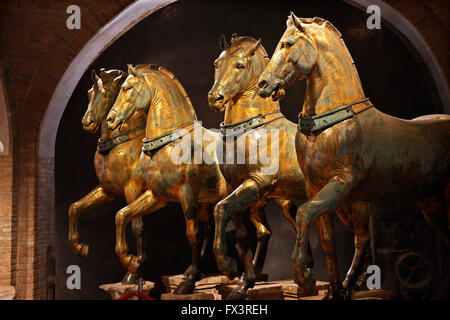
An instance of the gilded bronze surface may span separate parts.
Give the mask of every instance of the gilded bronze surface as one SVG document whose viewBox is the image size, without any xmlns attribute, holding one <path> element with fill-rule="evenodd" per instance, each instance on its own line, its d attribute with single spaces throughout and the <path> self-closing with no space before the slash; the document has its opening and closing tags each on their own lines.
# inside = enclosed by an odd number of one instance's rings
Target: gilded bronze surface
<svg viewBox="0 0 450 320">
<path fill-rule="evenodd" d="M 69 211 L 69 241 L 74 253 L 82 257 L 87 257 L 89 246 L 81 242 L 78 227 L 78 218 L 83 213 L 120 197 L 124 197 L 128 203 L 132 203 L 144 190 L 144 180 L 139 173 L 140 169 L 139 158 L 142 141 L 144 135 L 145 117 L 134 118 L 129 124 L 127 132 L 130 139 L 123 143 L 118 144 L 104 153 L 97 151 L 94 156 L 94 164 L 99 183 L 97 187 L 84 197 L 70 206 Z M 115 130 L 109 130 L 106 124 L 106 116 L 118 96 L 121 84 L 125 81 L 127 74 L 119 70 L 113 70 L 105 71 L 103 68 L 100 72 L 100 77 L 93 72 L 91 74 L 94 84 L 88 92 L 89 104 L 86 112 L 82 120 L 83 129 L 90 133 L 95 133 L 101 127 L 101 136 L 100 141 L 109 141 L 123 134 Z M 132 229 L 137 241 L 138 254 L 141 260 L 145 260 L 145 255 L 143 235 L 143 223 L 141 217 L 132 221 Z M 136 274 L 128 274 L 122 280 L 129 283 L 136 281 Z"/>
<path fill-rule="evenodd" d="M 234 163 L 221 165 L 221 169 L 227 181 L 235 191 L 217 205 L 215 210 L 216 226 L 214 249 L 219 268 L 227 274 L 234 274 L 236 265 L 227 254 L 227 248 L 224 240 L 225 234 L 225 228 L 229 218 L 254 203 L 264 202 L 271 198 L 276 199 L 286 198 L 291 200 L 306 201 L 305 180 L 297 161 L 297 155 L 295 149 L 295 141 L 297 126 L 282 116 L 259 127 L 265 129 L 266 140 L 271 141 L 271 129 L 275 129 L 279 133 L 278 146 L 279 152 L 271 156 L 278 158 L 279 168 L 276 173 L 270 175 L 264 174 L 263 169 L 266 165 L 260 162 L 254 165 L 250 165 L 249 154 L 246 155 L 245 164 Z M 261 42 L 249 37 L 238 37 L 234 34 L 229 47 L 221 37 L 223 51 L 215 62 L 215 82 L 208 96 L 210 107 L 219 112 L 225 112 L 223 127 L 231 126 L 256 117 L 262 114 L 276 114 L 280 107 L 278 101 L 260 98 L 257 94 L 257 88 L 258 79 L 269 61 Z M 320 243 L 326 258 L 330 279 L 328 298 L 336 298 L 342 287 L 339 278 L 339 272 L 336 259 L 334 226 L 329 216 L 322 216 L 316 222 Z M 248 144 L 262 136 L 260 131 L 253 130 L 239 136 L 230 142 L 237 151 L 244 152 L 249 149 Z M 254 279 L 252 270 L 246 270 L 246 276 L 234 294 L 244 297 L 247 288 L 252 287 Z M 349 274 L 354 275 L 359 263 L 360 257 L 356 256 Z M 345 216 L 341 215 L 343 219 L 348 220 Z M 243 264 L 252 267 L 249 263 Z"/>
<path fill-rule="evenodd" d="M 186 233 L 192 248 L 192 264 L 185 274 L 187 278 L 174 292 L 180 294 L 193 292 L 195 281 L 200 279 L 198 228 L 199 220 L 208 221 L 209 216 L 198 211 L 202 206 L 215 204 L 228 194 L 227 184 L 220 170 L 215 149 L 211 150 L 212 163 L 196 163 L 194 152 L 187 163 L 175 164 L 172 157 L 185 137 L 190 136 L 191 150 L 200 149 L 202 155 L 207 147 L 221 136 L 200 126 L 202 144 L 193 136 L 197 134 L 193 123 L 197 118 L 191 103 L 184 89 L 170 72 L 161 67 L 152 65 L 140 65 L 135 67 L 129 66 L 129 76 L 123 85 L 116 102 L 108 115 L 108 127 L 113 130 L 126 130 L 129 121 L 141 115 L 146 115 L 146 142 L 161 141 L 155 149 L 151 146 L 144 148 L 140 158 L 142 174 L 146 184 L 144 193 L 133 203 L 118 212 L 116 218 L 116 251 L 124 267 L 134 273 L 140 265 L 139 258 L 129 254 L 125 238 L 125 227 L 130 220 L 155 211 L 165 206 L 167 202 L 177 202 L 181 204 L 186 219 Z M 264 216 L 263 205 L 252 207 L 251 220 L 258 232 L 258 244 L 253 263 L 262 270 L 264 245 L 270 234 Z M 235 223 L 237 228 L 238 240 L 241 239 L 243 221 L 236 219 Z M 290 204 L 281 199 L 278 203 L 284 212 L 288 214 Z M 178 140 L 162 139 L 176 132 L 183 136 Z M 242 248 L 242 252 L 246 252 L 248 244 L 238 241 Z M 180 129 L 185 129 L 182 134 Z"/>
<path fill-rule="evenodd" d="M 292 256 L 296 283 L 307 286 L 311 280 L 308 268 L 306 246 L 311 223 L 317 218 L 336 209 L 351 210 L 351 223 L 357 228 L 363 228 L 366 220 L 365 213 L 371 202 L 393 203 L 416 202 L 431 227 L 442 236 L 448 247 L 449 243 L 450 190 L 449 177 L 450 143 L 450 115 L 432 115 L 410 120 L 405 120 L 386 115 L 372 106 L 325 129 L 307 134 L 298 131 L 296 137 L 298 161 L 306 179 L 306 190 L 310 199 L 298 208 L 296 221 L 298 228 L 296 245 Z M 301 117 L 312 117 L 365 98 L 356 68 L 339 32 L 331 23 L 320 18 L 300 19 L 291 14 L 287 22 L 287 28 L 280 40 L 270 62 L 259 79 L 259 95 L 279 99 L 282 89 L 300 79 L 306 79 L 307 87 Z M 355 246 L 357 250 L 366 244 L 355 237 Z"/>
</svg>

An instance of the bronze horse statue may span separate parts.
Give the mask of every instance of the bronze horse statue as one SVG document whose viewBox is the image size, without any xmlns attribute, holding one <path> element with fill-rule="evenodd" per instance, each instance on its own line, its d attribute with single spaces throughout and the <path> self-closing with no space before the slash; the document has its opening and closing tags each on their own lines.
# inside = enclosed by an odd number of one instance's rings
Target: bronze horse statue
<svg viewBox="0 0 450 320">
<path fill-rule="evenodd" d="M 192 266 L 185 272 L 186 278 L 175 290 L 176 294 L 192 293 L 195 287 L 195 282 L 200 279 L 198 227 L 199 221 L 207 222 L 210 218 L 205 209 L 200 212 L 199 208 L 215 204 L 228 194 L 228 186 L 219 168 L 215 145 L 219 135 L 196 124 L 197 117 L 190 100 L 184 89 L 174 75 L 162 67 L 154 65 L 139 65 L 135 67 L 129 65 L 129 76 L 123 84 L 118 97 L 107 118 L 108 126 L 111 130 L 119 130 L 134 118 L 144 115 L 147 119 L 145 137 L 140 158 L 142 175 L 145 180 L 145 192 L 134 202 L 119 211 L 116 216 L 116 252 L 125 268 L 132 272 L 136 272 L 140 265 L 139 257 L 129 254 L 125 238 L 125 227 L 131 220 L 156 211 L 165 206 L 167 202 L 180 202 L 186 221 L 186 233 L 192 249 Z M 254 263 L 262 269 L 263 258 L 258 259 L 261 255 L 261 247 L 268 230 L 264 220 L 263 207 L 255 207 L 252 211 L 252 223 L 264 234 L 259 238 Z M 235 222 L 239 244 L 243 253 L 250 249 L 245 239 L 244 221 L 236 218 Z M 289 211 L 289 202 L 279 202 L 282 209 Z M 197 159 L 198 155 L 208 154 L 207 159 Z M 183 152 L 183 161 L 179 163 L 176 159 Z"/>
<path fill-rule="evenodd" d="M 376 109 L 365 96 L 355 65 L 339 31 L 329 21 L 319 18 L 297 18 L 292 12 L 287 21 L 287 27 L 278 44 L 270 62 L 261 76 L 258 84 L 260 97 L 282 98 L 284 88 L 300 79 L 306 79 L 306 95 L 301 113 L 296 140 L 298 161 L 306 179 L 306 191 L 310 200 L 299 207 L 296 218 L 298 229 L 296 244 L 292 257 L 296 283 L 307 285 L 311 280 L 307 265 L 307 241 L 311 223 L 319 217 L 340 208 L 350 207 L 352 211 L 352 224 L 356 226 L 365 219 L 359 209 L 369 206 L 371 202 L 393 203 L 406 202 L 415 202 L 421 210 L 426 220 L 435 231 L 442 236 L 449 247 L 450 186 L 449 180 L 450 140 L 450 115 L 426 116 L 411 120 L 404 120 L 387 115 Z M 356 243 L 356 247 L 366 245 Z"/>
<path fill-rule="evenodd" d="M 276 155 L 280 161 L 278 171 L 270 176 L 262 171 L 264 164 L 260 163 L 249 165 L 251 155 L 247 155 L 246 161 L 242 164 L 234 163 L 221 165 L 221 169 L 227 181 L 236 191 L 217 204 L 216 211 L 215 251 L 218 264 L 223 272 L 227 274 L 234 272 L 235 265 L 226 254 L 227 249 L 224 241 L 225 227 L 229 218 L 253 203 L 265 202 L 269 199 L 275 199 L 286 198 L 291 200 L 306 201 L 306 194 L 304 186 L 305 179 L 297 161 L 297 155 L 295 149 L 295 138 L 297 130 L 297 126 L 285 118 L 280 112 L 279 102 L 261 98 L 257 94 L 257 81 L 270 60 L 261 42 L 249 37 L 238 37 L 235 33 L 231 40 L 231 47 L 222 36 L 220 42 L 222 51 L 215 63 L 215 82 L 208 95 L 210 107 L 216 111 L 225 113 L 225 118 L 221 128 L 229 130 L 237 127 L 242 133 L 228 143 L 243 153 L 249 147 L 245 143 L 246 139 L 257 139 L 252 136 L 270 135 L 270 129 L 275 129 L 280 136 L 278 140 L 280 152 Z M 326 215 L 316 220 L 320 244 L 325 255 L 330 279 L 330 284 L 327 299 L 340 298 L 339 293 L 342 288 L 336 256 L 334 226 L 330 216 Z M 245 298 L 247 288 L 252 287 L 255 279 L 247 276 L 234 293 L 237 298 Z M 349 277 L 357 274 L 359 258 L 357 257 L 351 267 L 349 273 Z M 340 215 L 345 224 L 353 230 L 348 222 L 349 218 L 344 215 Z M 256 124 L 243 127 L 244 123 L 256 123 Z M 263 133 L 256 128 L 266 128 Z M 255 273 L 250 270 L 245 273 L 250 275 Z M 223 129 L 222 133 L 227 135 Z"/>
<path fill-rule="evenodd" d="M 109 130 L 106 123 L 106 116 L 117 98 L 121 86 L 128 74 L 120 70 L 110 70 L 100 69 L 100 78 L 93 69 L 91 76 L 94 83 L 92 87 L 88 92 L 89 102 L 88 107 L 82 121 L 83 129 L 90 133 L 95 133 L 101 127 L 101 137 L 98 143 L 98 147 L 94 157 L 94 163 L 99 185 L 84 197 L 70 206 L 69 211 L 69 242 L 75 254 L 85 258 L 88 253 L 89 246 L 81 242 L 78 227 L 78 218 L 83 213 L 118 198 L 125 198 L 128 203 L 132 203 L 144 190 L 144 180 L 139 173 L 140 169 L 139 158 L 145 126 L 145 117 L 137 117 L 130 122 L 126 131 Z M 143 223 L 141 218 L 132 220 L 132 229 L 137 241 L 138 256 L 145 261 L 145 253 L 143 235 Z M 123 279 L 123 283 L 135 283 L 137 279 L 136 273 L 127 273 Z"/>
</svg>

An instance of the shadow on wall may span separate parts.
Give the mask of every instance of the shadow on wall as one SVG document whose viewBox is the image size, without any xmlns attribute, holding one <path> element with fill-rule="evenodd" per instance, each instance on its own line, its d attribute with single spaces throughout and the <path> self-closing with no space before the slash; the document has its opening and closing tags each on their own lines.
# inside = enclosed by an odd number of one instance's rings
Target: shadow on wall
<svg viewBox="0 0 450 320">
<path fill-rule="evenodd" d="M 340 30 L 357 66 L 366 94 L 381 111 L 404 118 L 409 118 L 442 111 L 433 109 L 430 96 L 420 69 L 407 48 L 395 34 L 382 25 L 382 30 L 367 30 L 365 23 L 367 17 L 365 13 L 339 1 L 304 2 L 292 1 L 266 3 L 232 0 L 211 2 L 204 0 L 183 0 L 160 10 L 141 22 L 115 42 L 95 61 L 80 81 L 69 102 L 60 123 L 56 145 L 56 213 L 55 223 L 57 232 L 56 275 L 56 299 L 108 299 L 107 295 L 97 287 L 102 284 L 120 281 L 125 272 L 117 258 L 114 251 L 115 240 L 114 215 L 124 204 L 122 200 L 84 214 L 79 218 L 81 238 L 91 245 L 88 259 L 83 261 L 72 253 L 67 240 L 68 224 L 67 210 L 70 204 L 85 195 L 98 184 L 92 161 L 98 136 L 82 132 L 81 120 L 88 103 L 86 92 L 92 85 L 89 75 L 90 69 L 115 68 L 126 70 L 126 63 L 141 64 L 152 63 L 162 65 L 176 75 L 190 96 L 199 118 L 207 128 L 217 128 L 223 116 L 208 110 L 207 94 L 213 83 L 214 70 L 213 62 L 219 54 L 218 38 L 224 32 L 229 38 L 233 32 L 262 39 L 262 43 L 270 56 L 285 29 L 286 18 L 291 10 L 301 17 L 320 16 L 329 20 Z M 190 248 L 185 236 L 184 218 L 178 204 L 171 204 L 166 208 L 144 218 L 148 258 L 144 273 L 148 280 L 158 281 L 161 275 L 182 273 L 190 263 Z M 275 206 L 271 205 L 266 208 L 273 233 L 264 271 L 273 279 L 292 278 L 292 271 L 290 257 L 296 235 Z M 281 103 L 283 113 L 295 123 L 304 97 L 305 84 L 302 82 L 287 90 L 287 96 Z M 341 224 L 337 222 L 338 250 L 342 276 L 350 263 L 353 252 L 353 235 Z M 82 274 L 82 290 L 68 290 L 66 286 L 66 267 L 72 264 L 80 265 Z M 313 253 L 315 257 L 315 271 L 318 279 L 328 279 L 324 260 L 316 239 L 312 236 Z M 129 227 L 127 233 L 130 250 L 134 250 L 134 241 Z M 214 259 L 209 262 L 214 267 Z"/>
</svg>

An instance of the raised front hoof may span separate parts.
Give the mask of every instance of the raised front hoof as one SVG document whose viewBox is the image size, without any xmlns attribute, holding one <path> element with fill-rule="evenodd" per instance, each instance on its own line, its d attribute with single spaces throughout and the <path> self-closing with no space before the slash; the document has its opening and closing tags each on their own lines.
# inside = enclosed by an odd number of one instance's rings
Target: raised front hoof
<svg viewBox="0 0 450 320">
<path fill-rule="evenodd" d="M 247 290 L 243 288 L 238 288 L 236 289 L 230 293 L 231 294 L 227 296 L 226 300 L 245 300 L 247 297 Z"/>
<path fill-rule="evenodd" d="M 133 273 L 127 272 L 124 276 L 121 283 L 125 285 L 132 284 L 138 284 L 139 282 L 139 276 L 137 273 Z"/>
<path fill-rule="evenodd" d="M 81 257 L 82 258 L 86 258 L 88 254 L 89 249 L 89 245 L 80 243 L 76 244 L 72 244 L 72 248 L 75 254 L 76 255 Z"/>
<path fill-rule="evenodd" d="M 131 273 L 136 273 L 138 270 L 140 266 L 139 259 L 135 256 L 130 254 L 119 258 L 123 266 Z"/>
<path fill-rule="evenodd" d="M 195 288 L 195 281 L 192 279 L 186 279 L 180 283 L 174 291 L 174 294 L 179 295 L 184 295 L 193 293 Z"/>
</svg>

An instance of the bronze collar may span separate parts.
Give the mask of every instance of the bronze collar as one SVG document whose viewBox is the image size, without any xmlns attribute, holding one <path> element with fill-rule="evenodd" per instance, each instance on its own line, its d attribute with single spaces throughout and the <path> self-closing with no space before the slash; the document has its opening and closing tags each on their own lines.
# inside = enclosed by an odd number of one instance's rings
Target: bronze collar
<svg viewBox="0 0 450 320">
<path fill-rule="evenodd" d="M 308 135 L 312 133 L 329 127 L 340 122 L 350 118 L 359 113 L 373 106 L 373 105 L 369 100 L 369 98 L 362 99 L 324 113 L 310 117 L 302 117 L 301 112 L 299 116 L 299 121 L 298 128 L 301 132 Z M 363 103 L 367 102 L 364 106 L 360 107 L 355 107 L 358 105 Z"/>
<path fill-rule="evenodd" d="M 145 126 L 141 126 L 133 129 L 123 134 L 121 134 L 116 137 L 105 140 L 104 141 L 101 137 L 98 141 L 97 150 L 100 154 L 105 154 L 110 150 L 117 146 L 138 136 L 144 132 Z"/>
<path fill-rule="evenodd" d="M 142 151 L 147 155 L 151 156 L 153 151 L 181 138 L 181 137 L 185 135 L 179 133 L 178 131 L 194 123 L 195 119 L 194 121 L 188 123 L 182 126 L 181 127 L 159 136 L 151 139 L 144 138 L 143 141 L 142 147 Z M 191 129 L 187 131 L 189 132 L 193 129 Z"/>
<path fill-rule="evenodd" d="M 251 130 L 271 122 L 280 118 L 285 117 L 281 113 L 279 109 L 265 114 L 260 114 L 250 118 L 237 122 L 229 124 L 224 124 L 223 121 L 220 125 L 220 132 L 223 137 L 232 136 L 238 136 Z"/>
</svg>

